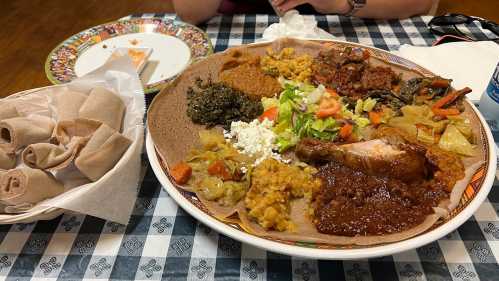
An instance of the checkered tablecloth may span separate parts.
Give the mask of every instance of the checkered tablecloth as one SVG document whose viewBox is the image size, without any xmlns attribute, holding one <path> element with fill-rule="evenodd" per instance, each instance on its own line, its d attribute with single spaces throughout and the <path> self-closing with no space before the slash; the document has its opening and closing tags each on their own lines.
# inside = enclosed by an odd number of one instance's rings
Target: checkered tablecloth
<svg viewBox="0 0 499 281">
<path fill-rule="evenodd" d="M 159 184 L 149 166 L 143 181 L 130 224 L 126 226 L 88 216 L 68 214 L 46 222 L 0 226 L 0 280 L 130 280 L 134 279 L 145 280 L 301 280 L 305 281 L 320 280 L 330 281 L 343 280 L 361 281 L 376 280 L 384 281 L 391 280 L 423 281 L 444 280 L 468 281 L 477 280 L 499 280 L 499 185 L 497 181 L 487 199 L 472 218 L 457 230 L 444 238 L 420 248 L 390 256 L 366 260 L 338 261 L 306 260 L 272 253 L 235 241 L 200 224 L 177 206 Z M 426 28 L 429 17 L 416 17 L 408 20 L 370 21 L 334 16 L 316 16 L 320 26 L 339 38 L 387 49 L 397 48 L 401 44 L 430 45 L 435 38 Z M 258 15 L 216 17 L 203 27 L 211 38 L 216 51 L 221 51 L 231 46 L 249 43 L 260 37 L 265 27 L 278 20 L 275 16 Z M 469 30 L 479 37 L 484 36 L 475 25 Z M 166 16 L 172 15 L 138 15 L 143 17 Z"/>
</svg>

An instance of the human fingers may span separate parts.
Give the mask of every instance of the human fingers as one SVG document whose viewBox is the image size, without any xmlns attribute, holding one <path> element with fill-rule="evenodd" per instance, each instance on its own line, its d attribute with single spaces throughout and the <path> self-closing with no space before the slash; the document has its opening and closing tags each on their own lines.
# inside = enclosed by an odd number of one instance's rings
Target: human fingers
<svg viewBox="0 0 499 281">
<path fill-rule="evenodd" d="M 307 0 L 286 0 L 285 2 L 279 5 L 278 4 L 278 8 L 282 11 L 285 12 L 298 6 L 310 2 Z"/>
<path fill-rule="evenodd" d="M 285 0 L 272 0 L 272 4 L 275 6 L 277 6 L 281 5 L 285 2 L 287 1 Z"/>
</svg>

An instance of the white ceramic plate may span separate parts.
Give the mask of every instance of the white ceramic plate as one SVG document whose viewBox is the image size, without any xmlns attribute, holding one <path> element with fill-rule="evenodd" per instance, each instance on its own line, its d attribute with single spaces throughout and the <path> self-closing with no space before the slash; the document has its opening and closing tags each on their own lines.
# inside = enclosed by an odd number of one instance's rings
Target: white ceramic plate
<svg viewBox="0 0 499 281">
<path fill-rule="evenodd" d="M 47 59 L 45 69 L 48 79 L 55 84 L 66 83 L 77 77 L 80 77 L 96 69 L 104 64 L 116 48 L 152 48 L 152 53 L 140 76 L 145 88 L 146 93 L 158 91 L 167 83 L 171 81 L 194 60 L 201 58 L 212 53 L 212 46 L 206 34 L 196 27 L 185 23 L 168 19 L 146 19 L 139 18 L 103 24 L 89 29 L 72 36 L 57 46 L 49 55 Z"/>
</svg>

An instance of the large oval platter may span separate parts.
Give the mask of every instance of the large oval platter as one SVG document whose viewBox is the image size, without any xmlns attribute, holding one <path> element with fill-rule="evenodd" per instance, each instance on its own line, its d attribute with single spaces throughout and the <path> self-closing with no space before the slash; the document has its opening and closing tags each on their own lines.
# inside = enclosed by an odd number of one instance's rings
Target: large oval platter
<svg viewBox="0 0 499 281">
<path fill-rule="evenodd" d="M 256 236 L 249 232 L 236 221 L 220 220 L 214 216 L 195 194 L 184 190 L 173 182 L 168 171 L 168 163 L 179 162 L 192 146 L 197 143 L 197 132 L 205 127 L 191 124 L 186 125 L 190 120 L 184 113 L 180 114 L 171 108 L 185 108 L 185 100 L 175 104 L 171 104 L 172 99 L 164 99 L 171 94 L 171 87 L 182 87 L 187 83 L 181 83 L 184 74 L 206 78 L 206 73 L 199 71 L 195 63 L 190 67 L 156 97 L 149 110 L 148 121 L 148 132 L 146 141 L 147 153 L 153 169 L 160 182 L 173 199 L 190 214 L 203 223 L 219 232 L 238 240 L 267 250 L 289 255 L 323 259 L 357 259 L 388 255 L 422 246 L 438 239 L 450 233 L 470 218 L 487 196 L 493 183 L 496 169 L 495 144 L 491 133 L 483 118 L 475 106 L 466 99 L 465 103 L 466 111 L 473 125 L 480 152 L 479 158 L 481 165 L 474 172 L 466 186 L 458 205 L 449 215 L 440 220 L 427 230 L 413 237 L 401 241 L 363 246 L 365 245 L 320 243 L 304 243 L 296 240 L 292 241 L 263 236 Z M 361 48 L 368 51 L 373 59 L 390 66 L 410 77 L 431 77 L 435 75 L 429 71 L 403 58 L 394 55 L 386 51 L 353 43 L 337 41 L 314 41 L 314 43 L 326 44 L 331 47 L 341 49 L 345 47 L 352 47 Z M 275 47 L 290 44 L 301 44 L 299 40 L 293 39 L 284 39 L 278 41 L 253 44 L 247 46 L 247 50 L 262 55 L 269 46 Z M 208 65 L 200 68 L 205 70 L 219 67 L 218 62 L 223 53 L 218 53 L 198 63 Z M 165 151 L 174 151 L 174 153 L 165 153 Z"/>
</svg>

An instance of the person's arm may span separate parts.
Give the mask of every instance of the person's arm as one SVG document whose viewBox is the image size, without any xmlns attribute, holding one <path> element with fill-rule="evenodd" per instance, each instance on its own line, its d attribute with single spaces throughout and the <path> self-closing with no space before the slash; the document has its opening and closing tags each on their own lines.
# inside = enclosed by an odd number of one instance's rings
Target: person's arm
<svg viewBox="0 0 499 281">
<path fill-rule="evenodd" d="M 406 18 L 414 15 L 425 14 L 431 9 L 433 0 L 366 0 L 366 5 L 354 14 L 354 16 L 364 18 L 383 19 Z M 302 4 L 309 3 L 319 12 L 325 14 L 345 14 L 350 10 L 350 6 L 346 0 L 274 0 L 275 5 L 283 11 L 286 11 Z"/>
<path fill-rule="evenodd" d="M 188 22 L 193 24 L 197 24 L 205 21 L 216 15 L 222 0 L 173 0 L 173 5 L 176 13 L 183 21 Z"/>
</svg>

